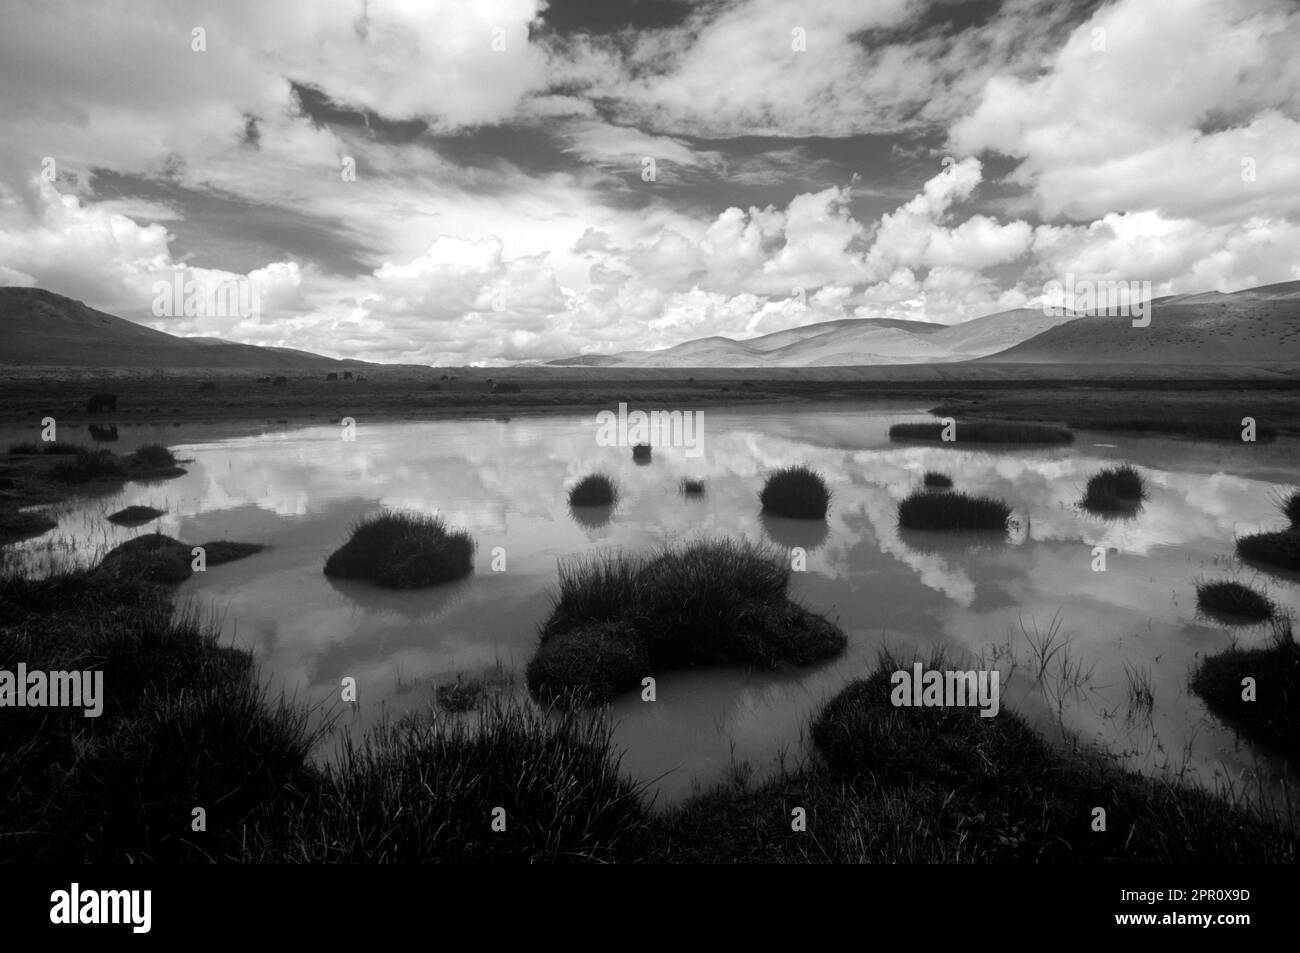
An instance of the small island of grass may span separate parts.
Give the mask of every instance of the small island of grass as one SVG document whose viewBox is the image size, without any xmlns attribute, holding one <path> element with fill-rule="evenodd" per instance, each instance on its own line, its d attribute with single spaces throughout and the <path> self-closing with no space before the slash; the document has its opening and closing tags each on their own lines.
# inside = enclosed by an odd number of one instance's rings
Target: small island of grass
<svg viewBox="0 0 1300 953">
<path fill-rule="evenodd" d="M 649 557 L 605 553 L 561 565 L 558 591 L 552 613 L 542 628 L 539 649 L 526 671 L 527 684 L 536 697 L 562 704 L 600 703 L 641 685 L 641 679 L 667 668 L 728 664 L 771 668 L 782 664 L 805 665 L 839 654 L 848 642 L 838 627 L 787 598 L 791 569 L 781 553 L 746 542 L 717 539 L 669 549 Z"/>
<path fill-rule="evenodd" d="M 917 491 L 899 503 L 898 524 L 906 530 L 1007 530 L 1013 510 L 1009 504 L 993 498 L 975 496 L 961 492 L 930 493 Z"/>
<path fill-rule="evenodd" d="M 1131 511 L 1141 506 L 1147 497 L 1145 483 L 1140 473 L 1132 466 L 1126 464 L 1103 469 L 1089 478 L 1081 504 L 1089 512 L 1104 514 Z"/>
<path fill-rule="evenodd" d="M 786 467 L 769 474 L 760 495 L 762 512 L 773 515 L 801 519 L 824 519 L 827 515 L 831 494 L 821 474 L 806 466 L 800 465 Z"/>
<path fill-rule="evenodd" d="M 327 558 L 323 572 L 328 576 L 347 579 L 364 579 L 383 587 L 404 589 L 431 586 L 463 577 L 472 571 L 475 544 L 467 532 L 449 531 L 440 517 L 421 514 L 385 512 L 356 523 L 348 541 Z"/>
<path fill-rule="evenodd" d="M 1276 607 L 1266 596 L 1243 584 L 1232 581 L 1197 583 L 1196 588 L 1198 608 L 1205 612 L 1262 621 L 1273 617 Z"/>
</svg>

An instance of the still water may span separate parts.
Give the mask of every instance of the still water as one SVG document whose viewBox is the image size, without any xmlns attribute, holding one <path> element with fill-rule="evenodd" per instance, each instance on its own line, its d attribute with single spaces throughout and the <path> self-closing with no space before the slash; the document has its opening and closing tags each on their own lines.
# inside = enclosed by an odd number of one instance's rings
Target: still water
<svg viewBox="0 0 1300 953">
<path fill-rule="evenodd" d="M 361 707 L 351 727 L 428 705 L 432 684 L 499 668 L 522 675 L 547 612 L 558 560 L 605 548 L 647 549 L 675 540 L 731 535 L 807 550 L 806 570 L 793 574 L 792 595 L 838 622 L 851 639 L 844 657 L 817 668 L 782 672 L 718 669 L 657 673 L 657 702 L 630 695 L 612 705 L 625 771 L 652 782 L 662 805 L 709 786 L 740 766 L 760 777 L 782 761 L 791 767 L 807 753 L 806 725 L 822 701 L 871 668 L 882 645 L 908 653 L 940 644 L 972 668 L 991 663 L 1004 671 L 1003 699 L 1054 738 L 1073 737 L 1103 745 L 1134 769 L 1276 789 L 1282 762 L 1220 724 L 1186 688 L 1199 656 L 1267 641 L 1267 628 L 1230 626 L 1197 615 L 1194 585 L 1198 578 L 1234 578 L 1263 587 L 1282 607 L 1300 609 L 1298 581 L 1238 566 L 1233 537 L 1282 524 L 1273 500 L 1283 486 L 1300 481 L 1300 455 L 1293 440 L 1251 445 L 1082 432 L 1066 447 L 977 450 L 890 444 L 889 424 L 928 416 L 902 405 L 840 403 L 705 410 L 701 454 L 660 446 L 647 466 L 634 463 L 629 448 L 599 446 L 595 414 L 376 423 L 359 420 L 353 442 L 326 425 L 248 435 L 224 430 L 124 430 L 119 450 L 185 433 L 188 443 L 171 444 L 189 472 L 184 477 L 59 506 L 59 528 L 19 548 L 32 568 L 87 560 L 132 535 L 160 531 L 191 544 L 220 539 L 264 543 L 265 552 L 196 575 L 179 594 L 218 616 L 226 639 L 253 651 L 268 682 L 307 702 L 334 702 L 343 676 L 358 679 Z M 470 531 L 478 545 L 474 575 L 459 583 L 400 594 L 327 579 L 320 569 L 357 519 L 385 507 L 435 513 Z M 947 472 L 961 490 L 996 496 L 1014 505 L 1018 529 L 1005 543 L 941 533 L 899 533 L 895 509 L 929 468 Z M 757 499 L 765 471 L 802 462 L 821 470 L 833 491 L 830 516 L 823 525 L 761 517 Z M 1076 505 L 1089 474 L 1118 460 L 1141 468 L 1151 496 L 1136 518 L 1114 522 L 1084 513 Z M 565 502 L 567 487 L 594 469 L 615 475 L 623 496 L 608 522 L 575 517 Z M 105 516 L 132 503 L 155 507 L 167 514 L 136 530 L 114 527 Z M 1046 633 L 1055 620 L 1062 645 L 1041 679 L 1028 633 Z M 1128 686 L 1133 675 L 1150 679 L 1151 711 L 1130 704 Z M 685 499 L 677 487 L 684 475 L 707 482 L 705 497 Z M 1105 570 L 1095 571 L 1097 546 L 1105 549 Z"/>
</svg>

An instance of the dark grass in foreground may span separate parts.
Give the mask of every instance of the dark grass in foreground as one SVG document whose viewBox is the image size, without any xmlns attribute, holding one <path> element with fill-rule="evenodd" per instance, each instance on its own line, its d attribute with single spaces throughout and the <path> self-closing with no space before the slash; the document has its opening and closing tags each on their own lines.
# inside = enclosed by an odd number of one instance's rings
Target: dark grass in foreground
<svg viewBox="0 0 1300 953">
<path fill-rule="evenodd" d="M 1006 530 L 1012 513 L 1011 505 L 997 499 L 975 496 L 960 492 L 933 493 L 915 492 L 899 503 L 898 520 L 901 528 L 917 530 Z"/>
<path fill-rule="evenodd" d="M 799 465 L 779 469 L 768 476 L 760 495 L 761 509 L 765 513 L 792 518 L 811 519 L 824 519 L 827 513 L 831 495 L 821 474 L 806 466 Z"/>
<path fill-rule="evenodd" d="M 608 475 L 598 473 L 585 476 L 569 490 L 568 505 L 579 507 L 612 506 L 618 501 L 618 487 Z"/>
<path fill-rule="evenodd" d="M 1089 750 L 1054 748 L 1013 711 L 1003 707 L 995 717 L 981 718 L 978 708 L 900 708 L 890 704 L 891 674 L 912 664 L 883 652 L 876 672 L 850 685 L 824 707 L 811 728 L 818 759 L 804 768 L 754 788 L 724 787 L 658 819 L 656 850 L 661 859 L 685 862 L 828 862 L 917 863 L 1060 862 L 1294 862 L 1298 838 L 1291 822 L 1255 808 L 1235 806 L 1203 790 L 1150 779 L 1123 770 L 1109 757 Z M 795 806 L 807 811 L 807 833 L 792 833 L 789 822 Z M 960 669 L 940 653 L 926 661 L 927 669 Z M 1106 809 L 1106 831 L 1092 830 L 1094 807 Z"/>
<path fill-rule="evenodd" d="M 1204 611 L 1242 617 L 1255 620 L 1266 620 L 1274 616 L 1275 606 L 1271 600 L 1246 585 L 1232 581 L 1196 583 L 1197 606 Z"/>
<path fill-rule="evenodd" d="M 703 481 L 689 478 L 682 478 L 679 484 L 679 488 L 682 494 L 688 496 L 697 496 L 704 495 L 705 491 L 705 484 Z"/>
<path fill-rule="evenodd" d="M 1147 497 L 1145 483 L 1139 471 L 1129 465 L 1125 464 L 1103 469 L 1088 479 L 1081 504 L 1087 511 L 1102 513 L 1120 512 L 1137 508 Z"/>
<path fill-rule="evenodd" d="M 472 572 L 475 544 L 467 532 L 449 531 L 440 517 L 421 514 L 385 512 L 360 521 L 354 526 L 349 540 L 328 558 L 324 567 L 324 574 L 337 578 L 370 580 L 383 587 L 404 589 L 430 586 L 460 578 Z"/>
<path fill-rule="evenodd" d="M 215 628 L 173 608 L 164 589 L 123 574 L 120 566 L 33 581 L 0 576 L 0 667 L 97 668 L 106 674 L 103 716 L 86 720 L 79 709 L 7 708 L 0 738 L 0 833 L 4 858 L 21 862 L 437 862 L 718 861 L 977 862 L 998 861 L 1295 862 L 1295 826 L 1196 790 L 1126 774 L 1105 757 L 1053 749 L 1007 708 L 986 720 L 974 709 L 896 709 L 889 704 L 889 675 L 902 664 L 884 656 L 874 676 L 850 686 L 826 706 L 812 728 L 819 761 L 760 787 L 719 790 L 661 815 L 651 813 L 643 788 L 622 774 L 606 714 L 541 711 L 501 698 L 470 718 L 420 718 L 375 730 L 322 769 L 308 755 L 317 738 L 305 709 L 262 693 L 248 653 L 219 646 Z M 207 831 L 191 831 L 192 809 L 207 806 Z M 807 811 L 807 833 L 791 831 L 792 808 Z M 1093 807 L 1107 808 L 1107 832 L 1092 831 Z"/>
<path fill-rule="evenodd" d="M 561 564 L 554 608 L 542 628 L 539 649 L 527 668 L 527 686 L 540 698 L 566 703 L 597 703 L 641 685 L 641 680 L 670 668 L 720 664 L 752 665 L 769 668 L 782 664 L 806 665 L 838 654 L 848 643 L 843 633 L 827 620 L 790 601 L 786 593 L 791 571 L 782 553 L 745 542 L 718 539 L 669 549 L 647 557 L 607 552 Z"/>
<path fill-rule="evenodd" d="M 955 422 L 952 429 L 952 440 L 944 441 L 945 425 L 941 422 L 899 423 L 891 426 L 889 432 L 890 439 L 936 441 L 951 444 L 974 443 L 1036 444 L 1043 443 L 1050 444 L 1067 443 L 1073 440 L 1073 435 L 1068 429 L 1032 423 L 961 420 Z"/>
<path fill-rule="evenodd" d="M 1293 759 L 1300 756 L 1300 648 L 1295 641 L 1290 619 L 1274 620 L 1274 635 L 1269 646 L 1250 649 L 1232 648 L 1204 659 L 1191 678 L 1191 689 L 1203 698 L 1210 709 L 1249 736 L 1273 745 Z M 1247 690 L 1243 682 L 1247 678 L 1254 679 L 1254 699 L 1243 698 Z"/>
<path fill-rule="evenodd" d="M 926 471 L 923 476 L 923 485 L 928 488 L 935 489 L 948 489 L 953 486 L 953 482 L 952 478 L 942 473 L 935 471 Z"/>
</svg>

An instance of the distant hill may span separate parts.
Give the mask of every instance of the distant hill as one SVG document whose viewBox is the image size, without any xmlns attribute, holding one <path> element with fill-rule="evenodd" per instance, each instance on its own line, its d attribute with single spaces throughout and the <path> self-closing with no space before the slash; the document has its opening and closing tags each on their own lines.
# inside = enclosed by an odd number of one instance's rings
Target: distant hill
<svg viewBox="0 0 1300 953">
<path fill-rule="evenodd" d="M 1134 328 L 1131 317 L 1091 315 L 1076 318 L 981 360 L 1002 364 L 1021 363 L 1050 364 L 1201 364 L 1294 362 L 1300 359 L 1300 280 L 1230 293 L 1212 292 L 1153 299 L 1149 326 Z"/>
<path fill-rule="evenodd" d="M 800 367 L 931 363 L 960 361 L 997 352 L 1073 317 L 1069 316 L 1048 316 L 1037 310 L 1022 309 L 990 315 L 952 326 L 928 322 L 888 319 L 842 319 L 801 326 L 742 341 L 720 336 L 688 341 L 659 351 L 631 351 L 608 355 L 584 355 L 547 362 L 555 366 L 702 367 Z"/>
<path fill-rule="evenodd" d="M 364 362 L 339 360 L 288 348 L 247 345 L 208 338 L 178 337 L 96 310 L 70 298 L 38 288 L 0 287 L 0 331 L 4 342 L 0 349 L 0 365 L 81 368 L 129 368 L 241 370 L 315 370 L 371 366 Z"/>
<path fill-rule="evenodd" d="M 1018 309 L 984 316 L 954 325 L 887 319 L 845 319 L 816 323 L 743 340 L 719 336 L 697 339 L 658 351 L 631 351 L 608 355 L 582 355 L 547 362 L 553 366 L 676 368 L 766 368 L 930 364 L 975 361 L 995 363 L 1160 364 L 1269 363 L 1300 361 L 1300 282 L 1289 282 L 1227 294 L 1215 292 L 1164 297 L 1153 300 L 1151 326 L 1134 329 L 1131 318 L 1072 314 L 1047 315 L 1040 309 Z"/>
</svg>

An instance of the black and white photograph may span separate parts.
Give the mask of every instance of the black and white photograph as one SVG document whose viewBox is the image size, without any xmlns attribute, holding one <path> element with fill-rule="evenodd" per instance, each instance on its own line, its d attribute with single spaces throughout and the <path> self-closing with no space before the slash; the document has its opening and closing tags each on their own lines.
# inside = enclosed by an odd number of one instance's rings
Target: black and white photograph
<svg viewBox="0 0 1300 953">
<path fill-rule="evenodd" d="M 1250 876 L 1289 878 L 1300 835 L 1300 192 L 1300 2 L 1262 0 L 0 0 L 0 878 L 36 891 L 33 903 L 0 900 L 4 922 L 123 938 L 160 931 L 186 867 L 222 868 L 213 884 L 256 899 L 344 865 L 867 865 L 846 884 L 955 883 L 977 905 L 1018 889 L 1053 931 L 1198 928 L 1229 944 L 1264 926 Z M 1106 887 L 1069 909 L 1033 901 L 1046 882 L 1029 864 Z M 998 893 L 989 866 L 1021 870 Z"/>
</svg>

